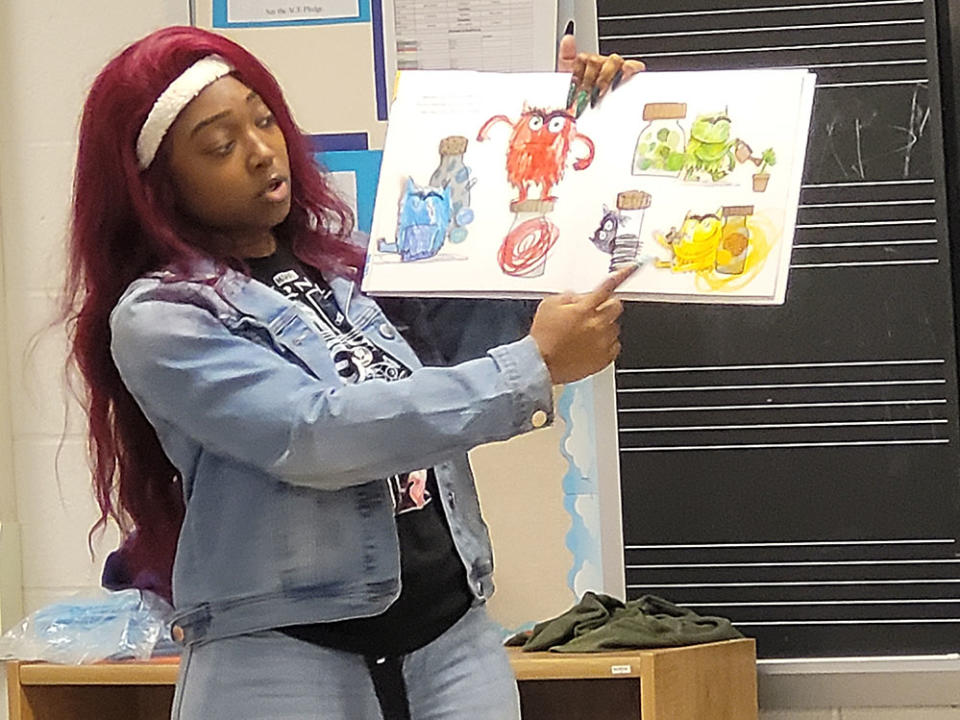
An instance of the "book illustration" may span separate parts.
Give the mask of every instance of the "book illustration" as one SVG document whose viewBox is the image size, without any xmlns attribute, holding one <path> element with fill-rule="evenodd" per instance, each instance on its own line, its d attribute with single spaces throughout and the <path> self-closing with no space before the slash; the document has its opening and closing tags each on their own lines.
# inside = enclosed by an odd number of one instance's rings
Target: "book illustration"
<svg viewBox="0 0 960 720">
<path fill-rule="evenodd" d="M 576 130 L 576 120 L 569 111 L 558 109 L 550 110 L 530 107 L 524 102 L 520 118 L 514 122 L 505 115 L 496 115 L 488 119 L 478 132 L 477 141 L 485 141 L 492 127 L 502 122 L 511 126 L 506 159 L 507 180 L 517 191 L 516 203 L 526 201 L 533 186 L 541 187 L 537 198 L 545 200 L 556 200 L 551 192 L 563 177 L 570 152 L 574 143 L 579 142 L 586 146 L 587 154 L 573 161 L 573 170 L 584 170 L 590 166 L 594 158 L 595 148 L 593 140 Z"/>
<path fill-rule="evenodd" d="M 583 143 L 587 153 L 572 162 L 573 170 L 584 170 L 594 161 L 595 145 L 589 137 L 577 131 L 575 117 L 565 110 L 530 107 L 524 102 L 520 118 L 514 122 L 505 115 L 495 115 L 484 122 L 477 135 L 478 142 L 486 140 L 492 127 L 502 122 L 511 126 L 506 155 L 507 182 L 517 191 L 517 197 L 509 204 L 515 218 L 498 251 L 497 259 L 501 272 L 514 277 L 532 278 L 543 275 L 547 256 L 559 238 L 559 228 L 546 216 L 553 211 L 556 197 L 551 193 L 563 178 L 574 143 Z"/>
<path fill-rule="evenodd" d="M 382 252 L 399 254 L 402 261 L 415 261 L 435 257 L 448 238 L 453 243 L 459 243 L 467 238 L 466 226 L 474 220 L 474 214 L 470 206 L 470 190 L 476 182 L 463 160 L 468 141 L 463 136 L 449 136 L 439 142 L 440 162 L 426 186 L 420 186 L 409 176 L 399 203 L 395 242 L 389 242 L 379 237 L 377 247 Z"/>
<path fill-rule="evenodd" d="M 756 158 L 750 146 L 740 138 L 731 137 L 732 123 L 727 110 L 698 115 L 686 129 L 687 103 L 668 103 L 646 103 L 642 116 L 646 123 L 639 133 L 633 160 L 633 174 L 677 177 L 683 181 L 717 184 L 723 181 L 741 164 L 751 161 L 761 169 L 754 178 L 753 185 L 755 192 L 764 192 L 770 175 L 763 172 L 776 161 L 772 147 L 765 150 Z"/>
<path fill-rule="evenodd" d="M 438 253 L 444 242 L 451 219 L 450 187 L 439 188 L 415 185 L 412 177 L 408 177 L 404 192 L 400 199 L 395 242 L 389 242 L 382 238 L 378 239 L 378 248 L 381 252 L 398 253 L 402 261 L 415 261 L 433 257 Z"/>
<path fill-rule="evenodd" d="M 439 147 L 440 160 L 437 168 L 431 176 L 429 182 L 432 187 L 450 187 L 450 193 L 452 225 L 448 232 L 448 239 L 453 243 L 459 243 L 466 239 L 467 233 L 466 225 L 470 224 L 475 217 L 470 205 L 470 190 L 478 180 L 470 177 L 470 170 L 464 163 L 463 158 L 468 146 L 468 138 L 461 136 L 450 136 L 441 140 Z"/>
<path fill-rule="evenodd" d="M 724 206 L 718 212 L 702 214 L 687 213 L 679 227 L 673 227 L 666 233 L 655 231 L 654 236 L 660 246 L 668 251 L 668 258 L 655 260 L 655 267 L 670 270 L 674 273 L 695 273 L 703 284 L 711 290 L 722 290 L 735 279 L 740 279 L 736 287 L 742 287 L 761 270 L 770 250 L 768 223 L 755 216 L 755 207 L 751 205 Z"/>
<path fill-rule="evenodd" d="M 633 175 L 658 175 L 676 177 L 684 168 L 686 159 L 687 132 L 682 122 L 687 116 L 687 103 L 648 103 L 644 105 L 642 117 L 646 124 L 641 130 L 638 138 L 633 161 Z"/>
<path fill-rule="evenodd" d="M 758 167 L 757 171 L 753 176 L 753 190 L 756 192 L 763 192 L 766 190 L 770 175 L 765 172 L 768 167 L 776 164 L 776 154 L 772 148 L 768 148 L 762 152 L 759 158 L 753 157 L 751 152 L 750 160 L 754 162 Z"/>
<path fill-rule="evenodd" d="M 506 73 L 451 71 L 403 71 L 391 109 L 362 289 L 372 294 L 465 297 L 539 297 L 553 292 L 590 292 L 610 270 L 634 262 L 642 267 L 618 290 L 622 297 L 639 300 L 765 304 L 784 302 L 816 77 L 804 70 L 639 73 L 578 119 L 559 104 L 567 94 L 570 79 L 554 73 Z"/>
<path fill-rule="evenodd" d="M 554 208 L 554 201 L 549 199 L 528 199 L 512 202 L 510 206 L 514 214 L 514 220 L 499 249 L 497 259 L 500 267 L 504 274 L 515 277 L 532 278 L 543 275 L 548 254 L 559 238 L 559 229 L 547 216 Z"/>
<path fill-rule="evenodd" d="M 612 271 L 625 265 L 643 261 L 640 255 L 642 247 L 641 234 L 645 209 L 651 205 L 652 198 L 648 193 L 637 190 L 630 190 L 617 193 L 616 208 L 612 210 L 604 205 L 604 214 L 598 227 L 591 237 L 591 241 L 597 249 L 611 256 L 609 268 Z"/>
<path fill-rule="evenodd" d="M 731 123 L 730 119 L 725 112 L 698 116 L 691 126 L 690 137 L 687 144 L 682 179 L 686 181 L 704 181 L 708 179 L 715 183 L 723 179 L 735 169 L 737 160 L 745 161 L 740 139 L 730 139 Z"/>
</svg>

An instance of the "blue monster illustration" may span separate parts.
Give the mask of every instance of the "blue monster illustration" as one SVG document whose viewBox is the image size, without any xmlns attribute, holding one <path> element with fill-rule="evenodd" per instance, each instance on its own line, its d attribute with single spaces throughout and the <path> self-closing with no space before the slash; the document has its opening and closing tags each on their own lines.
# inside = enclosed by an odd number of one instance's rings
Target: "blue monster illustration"
<svg viewBox="0 0 960 720">
<path fill-rule="evenodd" d="M 435 256 L 442 246 L 451 222 L 451 192 L 448 185 L 442 188 L 417 186 L 412 178 L 408 178 L 404 193 L 400 200 L 396 239 L 394 243 L 387 242 L 383 239 L 378 240 L 378 249 L 383 252 L 398 252 L 402 261 L 417 261 Z"/>
</svg>

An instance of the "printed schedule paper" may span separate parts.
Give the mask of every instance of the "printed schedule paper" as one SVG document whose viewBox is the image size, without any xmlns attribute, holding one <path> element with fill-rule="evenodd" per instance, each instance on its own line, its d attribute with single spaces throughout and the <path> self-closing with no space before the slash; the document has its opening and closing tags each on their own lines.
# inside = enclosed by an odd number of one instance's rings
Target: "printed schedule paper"
<svg viewBox="0 0 960 720">
<path fill-rule="evenodd" d="M 556 53 L 555 39 L 556 4 L 526 0 L 394 0 L 385 3 L 385 19 L 393 31 L 393 43 L 387 43 L 395 52 L 393 70 L 433 69 L 438 70 L 459 69 L 513 72 L 552 69 Z"/>
</svg>

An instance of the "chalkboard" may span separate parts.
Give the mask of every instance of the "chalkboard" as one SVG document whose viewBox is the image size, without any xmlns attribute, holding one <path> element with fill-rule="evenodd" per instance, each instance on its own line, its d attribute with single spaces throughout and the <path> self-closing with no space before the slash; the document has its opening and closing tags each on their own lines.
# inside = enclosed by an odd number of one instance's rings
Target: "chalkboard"
<svg viewBox="0 0 960 720">
<path fill-rule="evenodd" d="M 960 503 L 956 350 L 940 100 L 937 9 L 931 0 L 643 0 L 598 1 L 599 51 L 643 59 L 651 71 L 802 65 L 819 74 L 786 303 L 775 308 L 631 303 L 626 310 L 617 388 L 625 578 L 629 598 L 653 592 L 707 614 L 728 615 L 744 633 L 757 638 L 760 657 L 934 654 L 960 651 Z"/>
</svg>

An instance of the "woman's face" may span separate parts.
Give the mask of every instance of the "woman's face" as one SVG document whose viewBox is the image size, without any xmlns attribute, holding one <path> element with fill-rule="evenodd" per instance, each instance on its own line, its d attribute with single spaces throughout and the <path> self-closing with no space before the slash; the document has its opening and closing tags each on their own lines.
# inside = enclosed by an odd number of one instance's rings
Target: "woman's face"
<svg viewBox="0 0 960 720">
<path fill-rule="evenodd" d="M 168 132 L 170 170 L 180 208 L 198 222 L 228 239 L 232 246 L 216 249 L 240 257 L 254 257 L 271 253 L 276 243 L 271 230 L 285 219 L 291 207 L 291 195 L 289 161 L 285 139 L 272 113 L 258 95 L 234 77 L 225 76 L 212 83 L 184 108 Z"/>
</svg>

